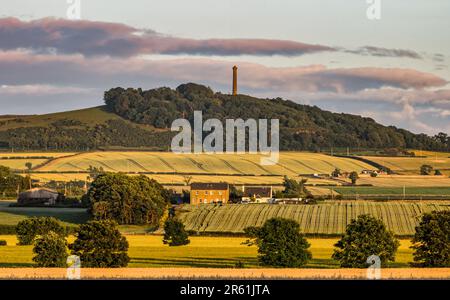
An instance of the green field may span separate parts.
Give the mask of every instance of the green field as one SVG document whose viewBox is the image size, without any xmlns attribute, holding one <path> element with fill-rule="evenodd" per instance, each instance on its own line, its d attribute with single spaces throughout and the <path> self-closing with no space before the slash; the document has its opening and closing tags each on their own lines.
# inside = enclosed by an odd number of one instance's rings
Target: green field
<svg viewBox="0 0 450 300">
<path fill-rule="evenodd" d="M 234 268 L 237 262 L 242 262 L 246 268 L 255 268 L 260 267 L 257 262 L 257 250 L 255 246 L 250 247 L 242 244 L 246 238 L 224 237 L 190 237 L 191 243 L 186 246 L 172 247 L 162 244 L 162 236 L 146 235 L 128 235 L 127 239 L 130 245 L 128 253 L 131 259 L 128 267 L 174 267 L 197 268 L 201 267 L 218 268 Z M 6 239 L 9 246 L 0 246 L 0 267 L 33 267 L 32 256 L 32 246 L 17 246 L 16 236 L 0 236 L 0 239 Z M 338 264 L 331 257 L 336 239 L 307 239 L 311 244 L 313 259 L 308 263 L 307 268 L 337 268 Z M 412 254 L 409 240 L 402 240 L 397 254 L 395 263 L 390 264 L 391 267 L 408 267 L 408 263 L 412 261 Z"/>
<path fill-rule="evenodd" d="M 450 187 L 405 187 L 405 189 L 402 187 L 383 187 L 361 186 L 341 186 L 337 187 L 332 187 L 333 190 L 343 195 L 354 195 L 358 194 L 373 195 L 403 195 L 403 191 L 407 195 L 448 195 L 450 198 Z"/>
<path fill-rule="evenodd" d="M 11 202 L 5 201 L 0 201 L 0 225 L 15 225 L 19 222 L 29 217 L 38 216 L 45 216 L 54 217 L 60 220 L 69 225 L 80 224 L 86 222 L 89 218 L 89 216 L 85 209 L 73 208 L 48 208 L 44 207 L 40 208 L 26 207 L 8 207 Z"/>
<path fill-rule="evenodd" d="M 242 233 L 245 228 L 251 226 L 260 226 L 268 219 L 274 217 L 282 217 L 296 220 L 299 224 L 302 232 L 312 235 L 339 235 L 343 233 L 347 224 L 361 214 L 370 214 L 383 220 L 387 227 L 399 236 L 408 236 L 413 235 L 421 214 L 435 210 L 450 210 L 450 201 L 398 201 L 384 202 L 362 201 L 328 201 L 323 203 L 314 205 L 272 205 L 266 204 L 228 205 L 221 206 L 207 205 L 192 206 L 187 204 L 178 210 L 178 214 L 188 230 L 192 230 L 201 233 Z"/>
</svg>

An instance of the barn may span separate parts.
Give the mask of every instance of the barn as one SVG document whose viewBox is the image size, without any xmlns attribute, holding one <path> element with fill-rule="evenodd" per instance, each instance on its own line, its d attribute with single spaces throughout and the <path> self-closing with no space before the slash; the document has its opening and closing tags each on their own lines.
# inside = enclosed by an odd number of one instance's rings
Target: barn
<svg viewBox="0 0 450 300">
<path fill-rule="evenodd" d="M 51 189 L 43 188 L 33 188 L 19 194 L 17 201 L 19 205 L 25 205 L 23 206 L 40 204 L 53 205 L 62 200 L 63 200 L 64 196 L 56 191 Z"/>
</svg>

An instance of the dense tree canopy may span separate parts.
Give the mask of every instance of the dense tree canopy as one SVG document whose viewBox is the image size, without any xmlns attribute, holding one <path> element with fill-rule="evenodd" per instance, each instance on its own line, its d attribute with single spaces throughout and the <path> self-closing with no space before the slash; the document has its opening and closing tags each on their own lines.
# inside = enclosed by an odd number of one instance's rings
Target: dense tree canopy
<svg viewBox="0 0 450 300">
<path fill-rule="evenodd" d="M 33 260 L 37 265 L 39 267 L 53 268 L 58 267 L 66 267 L 67 251 L 67 243 L 64 237 L 52 231 L 50 231 L 40 236 L 35 240 L 33 250 L 34 255 Z"/>
<path fill-rule="evenodd" d="M 63 237 L 67 236 L 66 235 L 66 228 L 56 219 L 52 217 L 33 217 L 22 220 L 18 223 L 16 227 L 17 238 L 19 242 L 19 245 L 31 245 L 37 236 L 45 234 L 49 232 L 53 232 Z"/>
<path fill-rule="evenodd" d="M 395 238 L 393 233 L 387 230 L 385 224 L 380 220 L 368 215 L 361 215 L 354 219 L 347 226 L 345 234 L 335 245 L 336 248 L 332 256 L 336 260 L 340 262 L 341 267 L 348 268 L 364 268 L 368 266 L 366 261 L 370 256 L 375 255 L 379 257 L 381 261 L 381 265 L 385 266 L 388 261 L 394 261 L 396 252 L 399 246 L 399 241 Z"/>
<path fill-rule="evenodd" d="M 170 218 L 165 222 L 164 227 L 164 236 L 163 240 L 164 244 L 168 244 L 170 246 L 177 246 L 186 245 L 190 243 L 187 232 L 185 231 L 184 224 L 180 221 L 173 218 Z"/>
<path fill-rule="evenodd" d="M 87 198 L 90 203 L 90 210 L 96 220 L 110 219 L 116 220 L 120 224 L 148 224 L 156 226 L 164 212 L 170 200 L 170 195 L 158 182 L 143 175 L 137 176 L 129 176 L 122 173 L 105 173 L 97 176 L 91 184 L 87 194 Z"/>
<path fill-rule="evenodd" d="M 335 147 L 349 147 L 361 149 L 387 149 L 392 148 L 401 149 L 450 150 L 450 139 L 444 132 L 432 137 L 422 134 L 414 134 L 406 130 L 376 123 L 373 119 L 349 114 L 325 111 L 315 106 L 303 105 L 279 98 L 271 99 L 261 99 L 245 95 L 233 96 L 214 92 L 210 88 L 192 83 L 179 85 L 175 90 L 165 87 L 148 90 L 118 87 L 106 91 L 104 97 L 106 106 L 97 109 L 112 113 L 109 119 L 93 124 L 86 122 L 81 113 L 76 117 L 70 113 L 66 119 L 59 119 L 44 125 L 39 122 L 34 123 L 25 117 L 18 117 L 0 121 L 0 146 L 16 149 L 59 149 L 82 150 L 115 147 L 147 147 L 152 149 L 167 150 L 173 134 L 169 129 L 174 119 L 186 118 L 192 122 L 194 110 L 202 110 L 204 119 L 216 118 L 222 121 L 228 118 L 257 119 L 280 119 L 280 150 L 302 150 L 321 151 Z"/>
<path fill-rule="evenodd" d="M 419 226 L 416 227 L 416 232 L 412 240 L 413 246 L 410 248 L 414 249 L 413 257 L 416 264 L 426 267 L 450 267 L 450 211 L 435 211 L 431 213 L 425 213 L 422 217 Z"/>
<path fill-rule="evenodd" d="M 120 232 L 117 227 L 117 223 L 110 220 L 105 220 L 101 221 L 91 221 L 85 224 L 80 225 L 75 235 L 76 239 L 73 244 L 68 245 L 71 252 L 71 254 L 79 256 L 83 267 L 101 267 L 105 268 L 122 267 L 126 267 L 129 261 L 129 258 L 127 253 L 129 245 L 127 240 Z"/>
<path fill-rule="evenodd" d="M 305 265 L 308 260 L 312 258 L 312 254 L 308 249 L 310 245 L 301 233 L 299 224 L 293 220 L 278 218 L 273 218 L 266 221 L 262 227 L 250 227 L 245 229 L 245 233 L 251 238 L 247 242 L 248 245 L 256 244 L 258 248 L 258 259 L 262 265 L 278 267 L 299 267 Z"/>
<path fill-rule="evenodd" d="M 158 128 L 170 128 L 172 121 L 183 116 L 193 122 L 193 110 L 201 110 L 204 118 L 216 118 L 223 121 L 228 118 L 280 119 L 280 146 L 282 150 L 318 150 L 324 147 L 344 147 L 377 148 L 396 147 L 401 148 L 448 149 L 448 140 L 441 137 L 432 138 L 422 134 L 417 135 L 402 129 L 398 129 L 392 126 L 387 127 L 376 123 L 373 119 L 347 114 L 324 111 L 315 106 L 301 105 L 281 98 L 271 99 L 260 99 L 245 95 L 232 96 L 213 92 L 210 88 L 192 83 L 180 85 L 175 91 L 169 88 L 161 88 L 149 90 L 115 88 L 105 92 L 105 103 L 110 110 L 123 117 L 134 122 L 153 125 Z"/>
</svg>

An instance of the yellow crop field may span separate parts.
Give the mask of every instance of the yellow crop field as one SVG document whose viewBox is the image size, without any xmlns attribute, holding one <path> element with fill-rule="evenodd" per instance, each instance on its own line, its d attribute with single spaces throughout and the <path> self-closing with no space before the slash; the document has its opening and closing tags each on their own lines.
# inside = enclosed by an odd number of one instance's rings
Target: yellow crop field
<svg viewBox="0 0 450 300">
<path fill-rule="evenodd" d="M 446 176 L 433 176 L 411 175 L 379 175 L 376 177 L 371 177 L 368 175 L 360 175 L 357 183 L 361 185 L 370 185 L 382 187 L 443 187 L 450 187 L 450 178 Z M 346 179 L 349 184 L 352 180 Z"/>
<path fill-rule="evenodd" d="M 244 269 L 236 268 L 175 268 L 81 268 L 81 279 L 173 279 L 177 280 L 182 279 L 211 279 L 215 280 L 220 279 L 300 279 L 367 279 L 367 269 L 329 269 L 307 268 L 248 268 Z M 450 279 L 450 268 L 385 268 L 381 270 L 380 275 L 382 279 L 405 279 L 409 280 L 422 279 Z M 0 278 L 13 279 L 67 279 L 66 268 L 25 268 L 0 268 Z"/>
<path fill-rule="evenodd" d="M 32 166 L 36 166 L 43 163 L 47 161 L 47 159 L 0 159 L 0 164 L 1 166 L 5 166 L 15 170 L 27 170 L 27 168 L 25 164 L 29 162 L 30 164 L 31 162 Z"/>
<path fill-rule="evenodd" d="M 59 157 L 68 156 L 76 154 L 76 152 L 0 152 L 0 157 L 50 157 L 55 158 Z"/>
<path fill-rule="evenodd" d="M 300 174 L 331 173 L 336 167 L 344 171 L 360 171 L 364 169 L 374 169 L 370 165 L 351 159 L 328 156 L 323 154 L 296 152 L 281 152 L 278 164 L 271 166 L 264 166 L 260 164 L 261 155 L 255 154 L 178 154 L 167 152 L 88 152 L 69 157 L 64 157 L 54 160 L 37 171 L 56 172 L 86 171 L 89 166 L 102 167 L 107 171 L 138 172 L 173 173 L 207 174 L 260 175 L 281 175 L 296 176 Z"/>
<path fill-rule="evenodd" d="M 133 268 L 234 268 L 237 262 L 242 262 L 245 268 L 261 268 L 257 261 L 257 246 L 249 246 L 242 244 L 247 239 L 243 237 L 218 237 L 190 236 L 190 244 L 185 246 L 171 247 L 162 243 L 162 236 L 156 235 L 126 235 L 129 245 L 128 254 L 131 260 L 128 267 Z M 15 236 L 7 235 L 0 238 L 7 241 L 8 245 L 0 247 L 0 267 L 32 267 L 32 246 L 16 246 L 17 240 Z M 331 259 L 336 239 L 330 239 L 308 238 L 313 258 L 306 267 L 311 268 L 338 268 L 337 262 Z M 407 267 L 412 260 L 412 252 L 410 248 L 410 241 L 403 239 L 397 253 L 396 260 L 391 267 Z M 69 237 L 69 242 L 73 242 L 73 237 Z"/>
<path fill-rule="evenodd" d="M 265 184 L 276 185 L 281 185 L 283 182 L 283 176 L 238 176 L 204 175 L 192 175 L 192 179 L 191 182 L 219 182 L 224 181 L 229 183 L 238 185 L 242 184 L 251 185 Z M 31 175 L 32 179 L 35 179 L 42 183 L 51 181 L 52 180 L 59 181 L 86 180 L 89 174 L 85 173 L 32 173 Z M 164 185 L 174 185 L 181 186 L 185 185 L 185 178 L 183 175 L 155 174 L 145 174 L 147 177 L 152 178 Z M 323 184 L 336 185 L 337 183 L 333 180 L 310 178 L 308 178 L 307 185 Z M 296 180 L 300 180 L 301 177 L 297 176 L 293 176 Z M 131 174 L 137 176 L 138 174 Z M 185 189 L 189 188 L 187 185 Z M 27 175 L 25 172 L 23 175 Z"/>
<path fill-rule="evenodd" d="M 384 157 L 368 156 L 364 156 L 364 158 L 373 161 L 391 169 L 392 170 L 400 174 L 420 174 L 420 167 L 425 164 L 430 165 L 435 169 L 444 170 L 450 170 L 450 158 L 447 156 L 441 156 L 419 157 Z"/>
</svg>

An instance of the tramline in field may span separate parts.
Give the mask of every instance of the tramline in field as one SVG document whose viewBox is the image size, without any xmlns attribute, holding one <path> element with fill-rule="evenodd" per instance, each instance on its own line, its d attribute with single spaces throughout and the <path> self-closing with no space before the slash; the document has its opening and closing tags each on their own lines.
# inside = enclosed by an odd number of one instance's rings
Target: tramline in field
<svg viewBox="0 0 450 300">
<path fill-rule="evenodd" d="M 281 205 L 259 204 L 217 206 L 213 205 L 202 205 L 198 206 L 184 205 L 178 210 L 178 215 L 185 225 L 186 229 L 202 233 L 217 233 L 221 234 L 228 233 L 242 233 L 247 226 L 261 226 L 265 220 L 275 217 L 281 217 L 296 220 L 300 225 L 302 232 L 313 235 L 339 235 L 343 233 L 347 224 L 361 214 L 370 214 L 383 220 L 389 230 L 400 236 L 408 236 L 413 235 L 421 215 L 426 212 L 446 210 L 450 210 L 450 201 L 407 201 L 385 202 L 359 201 L 330 201 L 319 204 L 301 205 Z"/>
</svg>

